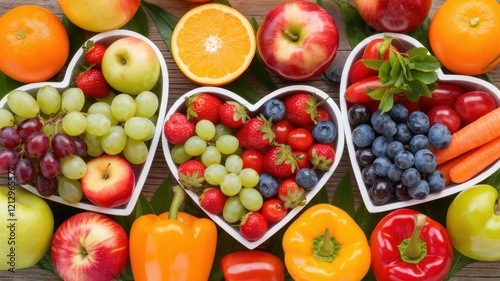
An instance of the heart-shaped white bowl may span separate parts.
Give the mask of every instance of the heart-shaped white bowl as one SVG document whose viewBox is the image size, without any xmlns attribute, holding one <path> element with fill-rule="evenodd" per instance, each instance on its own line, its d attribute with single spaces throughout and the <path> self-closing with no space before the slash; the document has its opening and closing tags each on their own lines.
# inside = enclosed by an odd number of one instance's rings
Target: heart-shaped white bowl
<svg viewBox="0 0 500 281">
<path fill-rule="evenodd" d="M 147 159 L 142 165 L 132 165 L 135 175 L 135 188 L 131 197 L 127 203 L 117 207 L 111 208 L 105 208 L 97 206 L 84 198 L 80 202 L 73 204 L 69 204 L 56 194 L 45 198 L 57 202 L 81 209 L 113 215 L 125 216 L 130 214 L 135 206 L 143 187 L 153 161 L 162 131 L 163 118 L 165 114 L 168 101 L 168 97 L 169 81 L 167 67 L 166 63 L 160 50 L 152 41 L 138 33 L 126 30 L 115 30 L 98 34 L 88 39 L 106 46 L 106 47 L 118 39 L 131 36 L 139 38 L 147 42 L 155 51 L 159 59 L 161 70 L 161 75 L 158 84 L 151 90 L 157 95 L 159 100 L 158 119 L 154 136 L 147 144 L 149 150 Z M 18 88 L 31 94 L 36 96 L 38 89 L 45 85 L 51 85 L 61 92 L 71 86 L 75 78 L 74 72 L 78 70 L 78 64 L 85 64 L 83 56 L 83 50 L 81 47 L 73 57 L 68 66 L 63 80 L 59 82 L 41 82 L 24 85 Z M 35 194 L 40 195 L 32 185 L 23 185 L 24 188 Z M 7 108 L 7 95 L 0 102 L 0 107 Z"/>
<path fill-rule="evenodd" d="M 272 98 L 284 99 L 285 97 L 298 92 L 306 92 L 316 95 L 318 101 L 325 100 L 322 106 L 328 112 L 337 128 L 337 136 L 335 142 L 335 157 L 333 165 L 321 176 L 317 185 L 307 193 L 306 200 L 308 202 L 321 190 L 330 178 L 340 162 L 344 145 L 344 131 L 342 122 L 340 121 L 341 115 L 339 108 L 330 96 L 326 93 L 314 87 L 298 85 L 281 88 L 267 95 L 254 104 L 249 103 L 238 95 L 225 89 L 216 87 L 200 87 L 192 90 L 186 93 L 182 96 L 170 107 L 164 120 L 164 123 L 175 112 L 186 113 L 186 106 L 185 102 L 187 98 L 201 92 L 210 93 L 218 97 L 224 101 L 233 100 L 239 102 L 247 108 L 250 116 L 255 116 L 266 101 Z M 303 206 L 299 206 L 290 210 L 284 219 L 277 223 L 269 225 L 269 229 L 264 236 L 256 241 L 249 241 L 243 237 L 235 227 L 225 221 L 222 215 L 214 215 L 205 211 L 208 216 L 236 240 L 249 249 L 253 249 L 263 243 L 296 216 Z M 172 146 L 166 139 L 164 133 L 162 136 L 162 143 L 163 149 L 167 163 L 174 177 L 178 180 L 178 165 L 173 162 L 170 153 Z M 199 207 L 199 196 L 195 193 L 186 189 L 186 191 L 193 200 Z"/>
<path fill-rule="evenodd" d="M 345 64 L 341 79 L 340 90 L 340 103 L 346 136 L 346 143 L 350 159 L 358 186 L 364 203 L 368 211 L 372 213 L 388 211 L 411 206 L 431 201 L 457 193 L 464 189 L 482 181 L 492 174 L 500 168 L 500 161 L 497 161 L 475 177 L 461 184 L 447 184 L 444 190 L 440 192 L 430 194 L 424 199 L 419 200 L 413 199 L 406 201 L 391 200 L 387 203 L 382 205 L 377 205 L 372 202 L 368 193 L 368 190 L 362 179 L 361 173 L 361 169 L 356 160 L 355 153 L 356 149 L 352 141 L 351 133 L 354 128 L 350 125 L 347 115 L 348 110 L 352 104 L 346 101 L 344 97 L 346 90 L 350 85 L 348 81 L 348 75 L 350 67 L 359 59 L 361 59 L 365 48 L 370 41 L 377 38 L 383 38 L 387 35 L 394 38 L 393 43 L 401 52 L 416 47 L 424 47 L 421 43 L 415 39 L 407 35 L 392 33 L 379 33 L 365 39 L 356 46 L 348 57 Z M 475 90 L 479 90 L 487 92 L 495 99 L 497 106 L 500 105 L 500 90 L 490 83 L 475 77 L 459 75 L 444 74 L 442 70 L 438 68 L 437 73 L 439 81 L 451 83 L 461 87 L 466 92 Z"/>
</svg>

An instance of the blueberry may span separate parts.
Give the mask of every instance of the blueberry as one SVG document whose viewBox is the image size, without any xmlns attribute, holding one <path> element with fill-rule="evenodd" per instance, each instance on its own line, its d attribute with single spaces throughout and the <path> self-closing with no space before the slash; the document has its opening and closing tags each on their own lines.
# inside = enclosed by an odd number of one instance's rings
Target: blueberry
<svg viewBox="0 0 500 281">
<path fill-rule="evenodd" d="M 401 178 L 401 182 L 408 187 L 415 187 L 419 183 L 421 179 L 421 175 L 419 171 L 415 168 L 412 167 L 405 170 L 404 171 Z"/>
<path fill-rule="evenodd" d="M 262 113 L 266 118 L 270 118 L 274 121 L 282 120 L 284 118 L 285 114 L 285 107 L 284 102 L 276 98 L 272 98 L 265 102 L 263 106 Z"/>
<path fill-rule="evenodd" d="M 407 189 L 409 188 L 400 182 L 395 185 L 395 189 L 394 194 L 395 198 L 399 200 L 400 201 L 405 201 L 411 199 L 411 197 L 408 193 Z"/>
<path fill-rule="evenodd" d="M 388 142 L 383 136 L 379 136 L 375 138 L 372 144 L 372 150 L 374 154 L 378 157 L 386 156 L 386 148 L 388 144 Z"/>
<path fill-rule="evenodd" d="M 320 143 L 326 143 L 324 144 L 332 143 L 336 137 L 337 135 L 337 129 L 334 123 L 328 120 L 321 120 L 315 124 L 312 130 L 313 139 Z"/>
<path fill-rule="evenodd" d="M 355 155 L 357 162 L 359 165 L 364 167 L 365 166 L 372 164 L 376 157 L 373 153 L 373 152 L 371 148 L 359 148 L 358 150 L 357 148 Z"/>
<path fill-rule="evenodd" d="M 430 189 L 427 181 L 425 180 L 420 180 L 417 185 L 410 187 L 407 188 L 408 193 L 413 199 L 417 199 L 419 200 L 424 199 L 429 195 L 430 191 Z"/>
<path fill-rule="evenodd" d="M 422 173 L 430 173 L 434 171 L 436 169 L 437 165 L 437 159 L 433 153 L 428 149 L 423 149 L 416 152 L 414 156 L 415 160 L 414 166 Z"/>
<path fill-rule="evenodd" d="M 428 148 L 429 144 L 429 142 L 428 137 L 422 134 L 416 134 L 418 135 L 414 135 L 410 141 L 409 146 L 409 150 L 413 153 L 415 154 L 417 151 Z"/>
<path fill-rule="evenodd" d="M 411 139 L 413 135 L 407 125 L 408 124 L 402 123 L 398 123 L 396 126 L 396 133 L 393 138 L 395 140 L 399 141 L 404 144 L 408 144 Z"/>
<path fill-rule="evenodd" d="M 430 122 L 428 117 L 424 112 L 420 111 L 414 111 L 409 115 L 408 119 L 407 124 L 410 130 L 415 134 L 426 134 L 428 131 L 430 127 Z"/>
<path fill-rule="evenodd" d="M 393 163 L 387 169 L 386 174 L 387 178 L 394 182 L 398 182 L 401 181 L 403 170 L 399 168 Z"/>
<path fill-rule="evenodd" d="M 368 165 L 362 169 L 361 174 L 363 181 L 366 185 L 370 186 L 379 178 L 374 172 L 373 165 Z"/>
<path fill-rule="evenodd" d="M 392 120 L 387 120 L 384 124 L 382 128 L 382 134 L 386 140 L 392 140 L 395 135 L 396 135 L 397 131 L 397 123 Z"/>
<path fill-rule="evenodd" d="M 445 180 L 444 176 L 441 171 L 440 171 L 436 169 L 436 170 L 426 175 L 425 180 L 428 182 L 430 190 L 431 193 L 438 192 L 443 190 L 445 186 Z"/>
<path fill-rule="evenodd" d="M 448 147 L 451 142 L 451 134 L 447 126 L 440 123 L 435 123 L 437 124 L 432 125 L 429 130 L 427 135 L 429 142 L 429 144 L 438 149 L 443 149 L 447 147 Z"/>
<path fill-rule="evenodd" d="M 392 164 L 390 160 L 386 157 L 379 157 L 375 159 L 372 166 L 373 166 L 374 172 L 377 176 L 381 177 L 385 177 L 387 175 L 387 171 L 390 165 Z"/>
<path fill-rule="evenodd" d="M 384 178 L 378 178 L 370 188 L 369 191 L 370 196 L 374 204 L 380 205 L 388 202 L 392 196 L 392 194 L 394 190 L 394 188 L 392 184 L 388 179 Z"/>
<path fill-rule="evenodd" d="M 413 166 L 415 160 L 414 159 L 414 155 L 410 152 L 406 150 L 403 150 L 396 154 L 394 158 L 394 162 L 397 167 L 404 170 L 409 168 Z"/>
<path fill-rule="evenodd" d="M 349 108 L 348 113 L 348 120 L 351 125 L 351 126 L 355 127 L 361 124 L 369 124 L 371 116 L 371 111 L 370 107 L 364 104 L 354 104 L 353 106 Z"/>
<path fill-rule="evenodd" d="M 399 103 L 395 103 L 392 107 L 388 112 L 392 119 L 393 120 L 398 123 L 406 123 L 408 119 L 408 110 L 403 104 Z"/>
<path fill-rule="evenodd" d="M 352 132 L 352 140 L 354 144 L 358 147 L 366 147 L 370 146 L 375 138 L 375 132 L 371 126 L 366 124 L 361 124 L 356 127 Z"/>
<path fill-rule="evenodd" d="M 278 192 L 279 182 L 272 176 L 268 174 L 264 173 L 260 175 L 259 180 L 258 187 L 260 192 L 264 199 L 268 199 L 272 198 L 276 196 Z"/>
<path fill-rule="evenodd" d="M 316 173 L 314 170 L 307 168 L 301 168 L 297 173 L 295 177 L 295 180 L 297 184 L 307 190 L 313 188 L 318 182 L 318 178 Z"/>
<path fill-rule="evenodd" d="M 401 151 L 405 150 L 404 146 L 401 142 L 397 141 L 392 141 L 388 143 L 386 149 L 386 154 L 389 159 L 394 159 L 395 155 Z"/>
<path fill-rule="evenodd" d="M 389 120 L 392 120 L 389 114 L 381 113 L 381 109 L 377 109 L 372 115 L 370 120 L 374 130 L 378 133 L 382 133 L 383 127 L 385 123 Z"/>
</svg>

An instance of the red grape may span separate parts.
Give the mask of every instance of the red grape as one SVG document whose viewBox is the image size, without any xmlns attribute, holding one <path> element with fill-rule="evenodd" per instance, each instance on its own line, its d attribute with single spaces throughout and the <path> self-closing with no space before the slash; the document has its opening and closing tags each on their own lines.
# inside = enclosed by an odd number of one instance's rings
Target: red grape
<svg viewBox="0 0 500 281">
<path fill-rule="evenodd" d="M 50 144 L 50 142 L 49 138 L 45 133 L 41 132 L 38 132 L 31 134 L 26 140 L 24 144 L 24 150 L 28 156 L 37 158 L 41 156 L 47 152 Z"/>
<path fill-rule="evenodd" d="M 31 160 L 26 158 L 21 158 L 16 165 L 14 173 L 14 178 L 16 182 L 22 185 L 31 183 L 34 179 L 36 174 L 35 166 Z"/>
<path fill-rule="evenodd" d="M 29 118 L 24 120 L 18 125 L 17 130 L 19 133 L 22 139 L 24 140 L 30 135 L 36 132 L 41 132 L 43 127 L 42 123 L 36 118 Z"/>
<path fill-rule="evenodd" d="M 75 154 L 76 150 L 75 142 L 73 140 L 68 134 L 64 133 L 58 133 L 53 136 L 51 143 L 52 147 L 52 151 L 58 156 L 62 158 L 67 157 L 73 154 Z"/>
<path fill-rule="evenodd" d="M 5 148 L 0 150 L 0 175 L 4 175 L 8 174 L 9 171 L 14 169 L 20 158 L 19 154 L 16 150 L 8 148 Z"/>
<path fill-rule="evenodd" d="M 52 152 L 49 151 L 43 155 L 39 158 L 38 165 L 39 171 L 44 177 L 49 178 L 53 178 L 57 176 L 60 172 L 61 168 L 61 165 L 59 157 Z"/>
<path fill-rule="evenodd" d="M 88 148 L 86 143 L 84 139 L 80 136 L 73 136 L 72 138 L 75 144 L 75 148 L 76 148 L 75 154 L 81 157 L 83 157 L 87 155 Z"/>
<path fill-rule="evenodd" d="M 35 186 L 38 192 L 41 196 L 48 197 L 54 194 L 57 189 L 57 180 L 54 176 L 54 178 L 48 178 L 44 177 L 41 173 L 38 173 L 36 177 L 36 182 Z"/>
<path fill-rule="evenodd" d="M 21 138 L 19 132 L 14 128 L 10 126 L 5 126 L 1 128 L 0 129 L 0 146 L 2 146 L 8 148 L 13 148 L 17 146 L 21 143 Z"/>
</svg>

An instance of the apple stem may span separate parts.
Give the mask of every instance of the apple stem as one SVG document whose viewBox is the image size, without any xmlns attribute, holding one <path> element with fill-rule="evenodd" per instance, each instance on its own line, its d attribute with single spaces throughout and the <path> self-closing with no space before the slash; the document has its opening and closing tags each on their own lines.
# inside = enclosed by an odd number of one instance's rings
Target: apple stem
<svg viewBox="0 0 500 281">
<path fill-rule="evenodd" d="M 181 186 L 177 185 L 173 187 L 173 190 L 174 196 L 171 203 L 169 211 L 169 219 L 174 220 L 176 220 L 178 216 L 178 212 L 185 199 L 185 195 L 184 191 Z"/>
<path fill-rule="evenodd" d="M 288 30 L 286 30 L 284 31 L 286 36 L 290 38 L 291 40 L 295 42 L 298 41 L 299 37 L 296 35 L 292 33 Z"/>
<path fill-rule="evenodd" d="M 103 178 L 104 180 L 108 179 L 109 175 L 108 174 L 108 170 L 111 164 L 112 163 L 108 163 L 108 164 L 103 174 Z"/>
</svg>

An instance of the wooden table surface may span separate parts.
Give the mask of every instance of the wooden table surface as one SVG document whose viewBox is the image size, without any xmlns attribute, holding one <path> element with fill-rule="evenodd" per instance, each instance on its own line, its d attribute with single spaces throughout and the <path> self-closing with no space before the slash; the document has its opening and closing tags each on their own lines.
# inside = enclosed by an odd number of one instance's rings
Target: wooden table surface
<svg viewBox="0 0 500 281">
<path fill-rule="evenodd" d="M 170 85 L 169 90 L 169 106 L 173 103 L 177 98 L 186 92 L 199 86 L 189 81 L 180 71 L 172 58 L 154 23 L 150 20 L 150 39 L 162 50 L 169 72 Z M 457 274 L 453 279 L 457 281 L 474 280 L 498 280 L 500 276 L 500 262 L 476 262 L 469 265 Z M 280 3 L 287 2 L 282 0 L 256 0 L 252 1 L 236 0 L 230 0 L 231 5 L 249 18 L 254 17 L 259 22 L 268 11 Z M 170 176 L 170 172 L 164 158 L 160 142 L 147 182 L 143 189 L 144 194 L 149 198 L 163 180 Z M 340 71 L 351 49 L 346 38 L 345 27 L 341 14 L 337 6 L 330 1 L 323 1 L 326 7 L 333 15 L 339 29 L 341 37 L 339 51 L 331 69 Z M 19 270 L 14 273 L 0 272 L 0 280 L 55 280 L 54 276 L 50 273 L 34 268 Z M 20 4 L 36 4 L 49 9 L 62 18 L 62 12 L 56 0 L 40 0 L 22 1 L 0 0 L 0 15 Z M 181 17 L 186 12 L 196 5 L 182 0 L 148 0 L 147 2 L 160 6 L 177 17 Z M 328 93 L 338 102 L 339 92 L 339 84 L 328 80 L 321 76 L 309 81 L 301 83 L 316 87 Z M 335 191 L 335 187 L 346 172 L 352 172 L 346 148 L 341 163 L 327 185 L 330 196 Z M 497 86 L 500 85 L 500 66 L 490 74 Z M 294 84 L 273 76 L 274 81 L 278 87 Z M 434 0 L 430 16 L 434 15 L 435 11 L 445 0 Z M 359 192 L 354 187 L 356 205 L 361 199 Z M 263 96 L 268 92 L 263 88 L 258 90 Z M 353 185 L 355 185 L 353 174 L 351 174 Z"/>
</svg>

